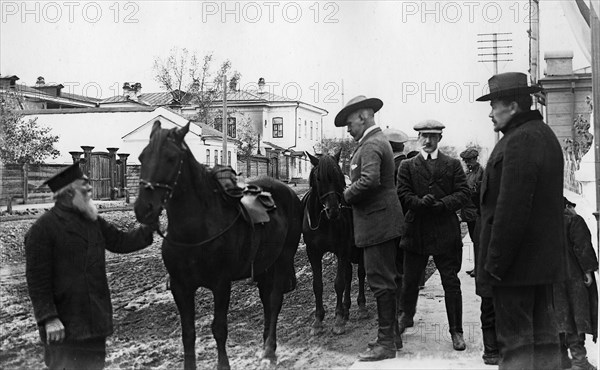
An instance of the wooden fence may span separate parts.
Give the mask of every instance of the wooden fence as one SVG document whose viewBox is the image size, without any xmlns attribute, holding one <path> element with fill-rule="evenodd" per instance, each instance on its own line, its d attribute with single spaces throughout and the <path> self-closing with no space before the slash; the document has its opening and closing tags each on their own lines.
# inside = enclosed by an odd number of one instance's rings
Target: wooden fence
<svg viewBox="0 0 600 370">
<path fill-rule="evenodd" d="M 71 152 L 74 163 L 79 161 L 83 172 L 88 176 L 92 185 L 92 197 L 97 200 L 136 197 L 139 187 L 140 165 L 127 165 L 127 154 L 120 154 L 116 160 L 116 148 L 109 148 L 109 152 L 91 152 L 91 147 L 85 147 L 84 152 Z M 0 163 L 0 205 L 6 206 L 11 200 L 13 204 L 24 204 L 47 203 L 53 201 L 52 194 L 47 186 L 42 186 L 43 182 L 70 165 L 66 164 L 58 165 L 54 164 L 22 165 Z M 285 182 L 298 180 L 291 178 L 290 157 L 277 152 L 268 152 L 267 156 L 257 155 L 238 161 L 237 171 L 244 177 L 267 176 L 276 178 Z"/>
</svg>

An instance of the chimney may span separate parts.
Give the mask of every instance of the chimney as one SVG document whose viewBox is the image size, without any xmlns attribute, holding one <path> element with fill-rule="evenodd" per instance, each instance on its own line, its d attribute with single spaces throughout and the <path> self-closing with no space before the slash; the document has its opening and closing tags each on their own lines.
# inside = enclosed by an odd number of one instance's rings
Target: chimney
<svg viewBox="0 0 600 370">
<path fill-rule="evenodd" d="M 141 90 L 142 86 L 140 82 L 132 83 L 125 82 L 123 86 L 123 96 L 129 99 L 134 101 L 138 101 L 139 95 L 141 95 Z"/>
<path fill-rule="evenodd" d="M 258 83 L 258 88 L 259 88 L 258 92 L 262 94 L 263 93 L 265 93 L 264 89 L 265 85 L 265 79 L 262 77 L 260 77 Z"/>
<path fill-rule="evenodd" d="M 544 58 L 546 62 L 546 76 L 557 76 L 572 75 L 573 73 L 572 59 L 573 59 L 573 51 L 551 51 L 545 53 Z"/>
<path fill-rule="evenodd" d="M 44 77 L 40 76 L 37 79 L 36 83 L 36 87 L 40 87 L 45 85 L 45 81 Z"/>
</svg>

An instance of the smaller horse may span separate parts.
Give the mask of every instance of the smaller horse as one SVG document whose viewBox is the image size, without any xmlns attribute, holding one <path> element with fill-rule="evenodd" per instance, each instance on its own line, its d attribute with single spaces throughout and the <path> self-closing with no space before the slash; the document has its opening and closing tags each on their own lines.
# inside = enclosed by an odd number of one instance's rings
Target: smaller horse
<svg viewBox="0 0 600 370">
<path fill-rule="evenodd" d="M 327 251 L 337 255 L 337 268 L 335 282 L 335 289 L 337 298 L 333 331 L 337 335 L 345 332 L 345 324 L 349 317 L 349 312 L 351 301 L 352 262 L 358 263 L 359 293 L 357 300 L 361 318 L 367 317 L 366 302 L 364 291 L 365 272 L 362 257 L 362 251 L 354 245 L 351 208 L 343 201 L 343 193 L 345 186 L 345 178 L 338 164 L 341 150 L 334 155 L 323 155 L 318 158 L 307 153 L 313 166 L 309 178 L 310 191 L 303 197 L 302 202 L 304 208 L 303 227 L 303 235 L 309 260 L 313 273 L 313 288 L 316 306 L 315 317 L 311 330 L 312 334 L 319 334 L 324 330 L 323 321 L 325 314 L 322 297 L 323 293 L 322 258 Z"/>
</svg>

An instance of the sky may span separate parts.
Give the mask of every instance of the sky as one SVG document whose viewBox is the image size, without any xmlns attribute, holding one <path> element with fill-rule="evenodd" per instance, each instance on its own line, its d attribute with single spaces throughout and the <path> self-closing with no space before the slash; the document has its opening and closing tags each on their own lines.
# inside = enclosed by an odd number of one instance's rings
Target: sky
<svg viewBox="0 0 600 370">
<path fill-rule="evenodd" d="M 201 56 L 211 52 L 218 63 L 229 58 L 234 69 L 241 73 L 241 87 L 255 88 L 259 78 L 264 77 L 270 92 L 324 108 L 330 113 L 324 119 L 324 135 L 350 137 L 344 130 L 334 127 L 333 120 L 344 104 L 357 95 L 380 98 L 385 104 L 377 116 L 379 126 L 400 129 L 413 136 L 413 125 L 424 119 L 436 119 L 446 125 L 443 143 L 461 148 L 468 143 L 475 143 L 491 149 L 495 138 L 489 118 L 489 104 L 476 102 L 476 98 L 486 93 L 486 82 L 493 73 L 493 64 L 478 62 L 478 47 L 491 37 L 477 34 L 505 33 L 512 61 L 498 62 L 498 72 L 518 71 L 527 73 L 529 52 L 527 33 L 530 1 L 514 0 L 490 1 L 261 1 L 252 2 L 226 1 L 2 1 L 0 29 L 0 75 L 18 75 L 20 84 L 34 85 L 38 76 L 43 76 L 47 83 L 62 83 L 68 92 L 103 98 L 121 94 L 123 82 L 141 82 L 143 92 L 163 91 L 154 78 L 153 64 L 157 58 L 167 58 L 172 48 L 185 48 Z M 540 6 L 541 60 L 545 51 L 571 50 L 575 53 L 574 68 L 590 65 L 581 54 L 557 0 L 542 0 Z"/>
</svg>

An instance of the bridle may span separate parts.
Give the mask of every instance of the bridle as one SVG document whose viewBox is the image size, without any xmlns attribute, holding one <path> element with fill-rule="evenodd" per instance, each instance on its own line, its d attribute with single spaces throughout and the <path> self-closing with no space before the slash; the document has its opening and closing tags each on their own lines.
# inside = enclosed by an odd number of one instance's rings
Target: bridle
<svg viewBox="0 0 600 370">
<path fill-rule="evenodd" d="M 338 205 L 340 212 L 344 209 L 351 209 L 351 207 L 344 205 L 343 196 L 341 193 L 334 190 L 326 192 L 318 197 L 320 203 L 322 207 L 318 215 L 317 225 L 313 227 L 312 221 L 310 215 L 310 211 L 309 213 L 307 208 L 305 212 L 307 217 L 308 226 L 310 230 L 314 231 L 319 229 L 322 217 L 322 214 L 326 211 L 327 207 L 324 201 L 327 196 L 332 195 L 337 195 L 339 201 Z"/>
<path fill-rule="evenodd" d="M 168 201 L 172 198 L 174 190 L 178 183 L 179 178 L 181 174 L 185 156 L 181 153 L 181 158 L 179 162 L 177 171 L 174 175 L 172 181 L 169 183 L 152 182 L 144 179 L 140 179 L 139 184 L 145 189 L 153 191 L 157 189 L 164 189 L 166 190 L 160 205 L 161 209 L 164 209 Z M 215 235 L 199 243 L 187 243 L 175 242 L 174 240 L 167 238 L 169 234 L 165 235 L 159 228 L 155 231 L 164 239 L 167 240 L 170 244 L 187 247 L 200 247 L 213 241 L 220 237 L 234 225 L 242 213 L 240 208 L 232 223 Z M 185 144 L 183 141 L 184 149 L 186 148 Z"/>
</svg>

